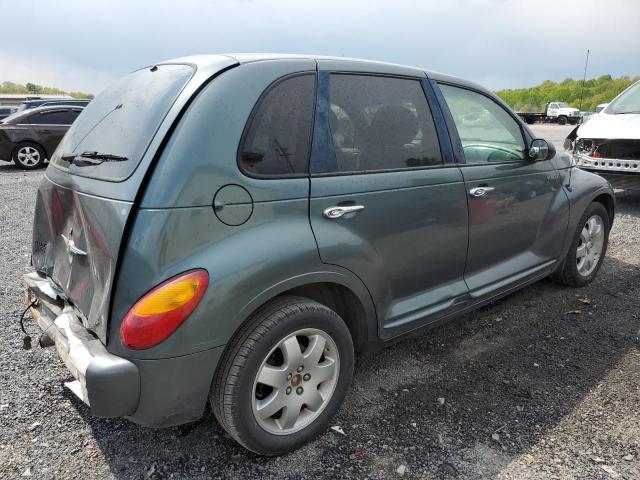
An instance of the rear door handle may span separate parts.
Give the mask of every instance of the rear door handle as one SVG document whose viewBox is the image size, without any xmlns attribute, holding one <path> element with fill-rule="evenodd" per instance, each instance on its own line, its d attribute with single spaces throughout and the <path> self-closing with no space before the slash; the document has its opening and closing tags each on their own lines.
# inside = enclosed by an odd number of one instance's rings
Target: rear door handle
<svg viewBox="0 0 640 480">
<path fill-rule="evenodd" d="M 495 190 L 495 187 L 492 187 L 485 186 L 481 187 L 476 187 L 471 189 L 469 193 L 473 196 L 476 197 L 483 197 L 487 195 L 490 192 Z"/>
<path fill-rule="evenodd" d="M 354 213 L 364 209 L 365 207 L 362 205 L 353 205 L 349 206 L 334 206 L 326 208 L 323 212 L 324 216 L 329 219 L 335 219 L 340 218 L 344 215 L 348 213 Z"/>
<path fill-rule="evenodd" d="M 47 134 L 51 133 L 51 131 L 47 129 L 40 130 L 41 133 Z"/>
</svg>

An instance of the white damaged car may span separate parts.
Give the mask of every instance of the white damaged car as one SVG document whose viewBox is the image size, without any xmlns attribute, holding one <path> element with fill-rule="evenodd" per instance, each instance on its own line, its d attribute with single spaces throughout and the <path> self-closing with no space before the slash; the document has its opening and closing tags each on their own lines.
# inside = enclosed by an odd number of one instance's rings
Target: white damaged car
<svg viewBox="0 0 640 480">
<path fill-rule="evenodd" d="M 570 133 L 564 144 L 565 148 L 573 153 L 574 162 L 581 168 L 605 175 L 610 174 L 634 174 L 633 180 L 640 181 L 640 81 L 633 84 L 619 95 L 598 114 L 593 116 L 585 123 L 579 126 Z"/>
</svg>

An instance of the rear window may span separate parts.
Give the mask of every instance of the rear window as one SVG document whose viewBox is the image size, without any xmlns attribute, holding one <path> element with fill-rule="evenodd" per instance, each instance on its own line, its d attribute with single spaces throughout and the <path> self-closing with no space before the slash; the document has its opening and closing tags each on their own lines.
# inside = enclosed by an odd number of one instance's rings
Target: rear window
<svg viewBox="0 0 640 480">
<path fill-rule="evenodd" d="M 159 126 L 180 92 L 189 80 L 194 71 L 192 67 L 187 65 L 159 65 L 152 68 L 146 68 L 132 73 L 111 86 L 90 102 L 67 133 L 51 163 L 57 167 L 77 175 L 112 181 L 122 181 L 131 175 L 139 163 Z M 81 162 L 77 165 L 61 158 L 73 154 L 80 155 L 85 152 L 97 152 L 101 154 L 126 158 L 126 160 L 114 161 L 94 159 L 89 162 Z"/>
<path fill-rule="evenodd" d="M 288 78 L 276 84 L 265 94 L 258 105 L 242 145 L 239 150 L 239 163 L 244 171 L 249 174 L 269 176 L 288 176 L 306 173 L 310 144 L 314 105 L 315 76 L 310 73 Z"/>
</svg>

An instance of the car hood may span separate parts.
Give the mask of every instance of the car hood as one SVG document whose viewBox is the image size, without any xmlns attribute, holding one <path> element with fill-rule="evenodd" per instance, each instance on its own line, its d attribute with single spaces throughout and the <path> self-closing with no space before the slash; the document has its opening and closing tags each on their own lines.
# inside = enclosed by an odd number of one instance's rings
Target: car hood
<svg viewBox="0 0 640 480">
<path fill-rule="evenodd" d="M 577 136 L 581 138 L 629 139 L 640 139 L 640 114 L 622 114 L 614 115 L 601 113 L 592 117 L 578 129 Z"/>
</svg>

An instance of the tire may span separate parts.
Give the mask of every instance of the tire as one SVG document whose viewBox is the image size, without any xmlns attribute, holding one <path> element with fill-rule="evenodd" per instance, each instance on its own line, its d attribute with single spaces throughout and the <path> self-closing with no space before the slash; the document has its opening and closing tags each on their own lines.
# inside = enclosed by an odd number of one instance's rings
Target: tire
<svg viewBox="0 0 640 480">
<path fill-rule="evenodd" d="M 580 220 L 570 248 L 561 271 L 557 277 L 560 282 L 567 286 L 576 287 L 581 287 L 591 283 L 597 274 L 605 257 L 608 244 L 608 239 L 610 227 L 610 220 L 606 209 L 602 204 L 593 202 L 586 210 Z M 580 258 L 578 252 L 579 247 L 584 246 L 585 242 L 584 232 L 592 218 L 599 218 L 601 222 L 601 226 L 603 233 L 600 251 L 594 263 L 592 259 L 592 268 L 586 268 L 587 261 L 584 260 L 582 272 L 580 266 Z M 592 245 L 596 243 L 595 240 L 591 240 Z M 584 255 L 584 249 L 580 252 Z M 594 251 L 593 247 L 589 250 Z"/>
<path fill-rule="evenodd" d="M 559 116 L 558 119 L 558 124 L 561 125 L 566 125 L 568 120 L 566 116 Z"/>
<path fill-rule="evenodd" d="M 43 148 L 35 142 L 22 142 L 15 147 L 12 154 L 12 160 L 17 167 L 26 170 L 31 170 L 40 168 L 44 165 L 46 154 Z"/>
<path fill-rule="evenodd" d="M 210 401 L 215 417 L 223 428 L 240 444 L 257 454 L 269 456 L 284 454 L 296 449 L 312 440 L 325 430 L 342 403 L 350 384 L 353 373 L 354 355 L 352 339 L 347 326 L 337 313 L 323 305 L 304 297 L 284 296 L 273 300 L 260 308 L 240 330 L 228 345 L 215 374 L 210 393 Z M 280 387 L 274 388 L 257 380 L 263 379 Z M 284 407 L 269 415 L 279 404 Z M 299 346 L 297 361 L 291 359 L 297 356 L 295 346 Z M 328 378 L 315 385 L 319 377 Z M 308 359 L 316 355 L 320 362 Z M 334 377 L 327 377 L 329 370 Z M 291 417 L 296 419 L 292 425 Z M 257 412 L 262 407 L 262 414 Z"/>
</svg>

